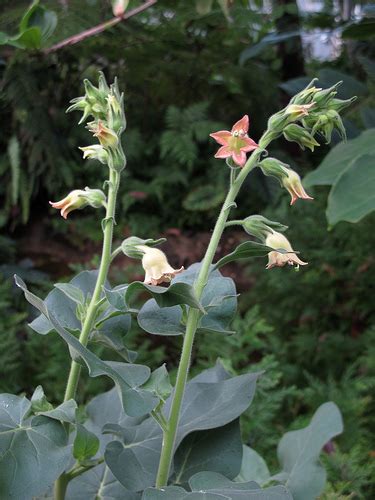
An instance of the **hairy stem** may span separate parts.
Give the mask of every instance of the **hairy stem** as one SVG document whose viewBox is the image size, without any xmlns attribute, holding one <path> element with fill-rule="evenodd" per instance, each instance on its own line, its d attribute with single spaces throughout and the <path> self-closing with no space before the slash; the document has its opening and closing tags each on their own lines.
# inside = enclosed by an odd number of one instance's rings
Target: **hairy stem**
<svg viewBox="0 0 375 500">
<path fill-rule="evenodd" d="M 90 333 L 92 329 L 101 299 L 102 288 L 106 280 L 111 260 L 111 256 L 113 232 L 115 217 L 116 200 L 120 177 L 116 171 L 111 170 L 110 174 L 108 194 L 108 200 L 106 212 L 106 216 L 103 222 L 103 234 L 104 232 L 101 260 L 95 287 L 93 294 L 86 313 L 79 339 L 82 345 L 86 346 L 88 342 Z M 80 375 L 81 367 L 77 362 L 72 361 L 64 398 L 64 402 L 75 398 L 78 383 Z M 65 491 L 69 480 L 66 475 L 62 475 L 55 483 L 55 500 L 63 500 L 65 497 Z"/>
<path fill-rule="evenodd" d="M 161 454 L 156 482 L 156 487 L 161 488 L 167 484 L 175 446 L 176 436 L 184 393 L 190 366 L 192 349 L 195 335 L 201 316 L 201 312 L 196 309 L 190 308 L 187 319 L 186 328 L 173 398 L 168 421 L 168 428 L 164 433 Z M 236 178 L 231 172 L 231 181 L 230 188 L 219 215 L 203 260 L 195 286 L 196 295 L 200 298 L 207 283 L 212 263 L 223 232 L 225 228 L 227 219 L 236 197 L 245 179 L 250 171 L 257 165 L 263 150 L 267 146 L 268 141 L 261 140 L 259 149 L 254 152 Z"/>
</svg>

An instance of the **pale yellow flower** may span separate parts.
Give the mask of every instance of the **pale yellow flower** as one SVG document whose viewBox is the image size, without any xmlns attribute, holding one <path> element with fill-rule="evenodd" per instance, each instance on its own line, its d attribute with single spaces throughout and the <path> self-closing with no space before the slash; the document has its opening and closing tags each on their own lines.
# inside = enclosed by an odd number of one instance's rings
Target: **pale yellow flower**
<svg viewBox="0 0 375 500">
<path fill-rule="evenodd" d="M 168 262 L 166 255 L 161 250 L 144 245 L 138 245 L 135 247 L 143 253 L 142 261 L 142 265 L 145 271 L 145 276 L 144 283 L 147 284 L 158 285 L 164 282 L 170 282 L 173 277 L 184 270 L 184 267 L 177 269 L 172 268 Z"/>
</svg>

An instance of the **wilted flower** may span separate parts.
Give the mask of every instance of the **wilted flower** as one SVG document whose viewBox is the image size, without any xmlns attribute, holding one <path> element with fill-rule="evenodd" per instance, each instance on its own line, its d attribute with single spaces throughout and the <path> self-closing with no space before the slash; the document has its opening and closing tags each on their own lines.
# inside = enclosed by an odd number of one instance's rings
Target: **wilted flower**
<svg viewBox="0 0 375 500">
<path fill-rule="evenodd" d="M 86 159 L 96 159 L 100 161 L 100 162 L 104 164 L 108 163 L 108 154 L 107 152 L 102 145 L 95 144 L 89 146 L 83 147 L 79 147 L 79 149 L 83 151 L 83 158 Z"/>
<path fill-rule="evenodd" d="M 142 265 L 145 271 L 145 276 L 144 283 L 147 284 L 158 285 L 164 282 L 170 282 L 173 277 L 184 270 L 184 266 L 177 270 L 172 268 L 168 262 L 166 255 L 161 250 L 144 245 L 138 245 L 135 247 L 143 253 L 142 261 Z"/>
<path fill-rule="evenodd" d="M 92 122 L 88 123 L 89 130 L 93 133 L 94 137 L 98 138 L 101 145 L 107 147 L 112 148 L 116 148 L 119 142 L 117 134 L 112 130 L 105 125 L 100 119 L 98 122 Z"/>
<path fill-rule="evenodd" d="M 286 264 L 299 266 L 300 265 L 307 265 L 307 263 L 302 261 L 296 254 L 293 249 L 288 239 L 282 234 L 276 231 L 274 231 L 268 235 L 266 239 L 265 244 L 270 247 L 276 249 L 268 253 L 268 263 L 266 267 L 268 269 L 275 267 L 282 267 Z M 278 249 L 283 250 L 288 253 L 282 253 L 275 251 Z"/>
<path fill-rule="evenodd" d="M 281 180 L 282 185 L 287 189 L 291 196 L 291 200 L 290 205 L 293 205 L 298 198 L 302 199 L 313 200 L 313 198 L 307 194 L 305 190 L 302 185 L 301 179 L 297 172 L 289 168 L 284 167 L 283 170 L 287 175 L 282 177 Z"/>
<path fill-rule="evenodd" d="M 258 144 L 248 136 L 249 122 L 249 118 L 247 114 L 244 117 L 234 124 L 231 131 L 218 131 L 209 135 L 217 141 L 221 146 L 215 155 L 215 158 L 227 158 L 231 157 L 235 163 L 241 167 L 245 166 L 246 160 L 246 153 L 250 152 L 258 148 Z"/>
<path fill-rule="evenodd" d="M 101 206 L 105 206 L 106 202 L 106 198 L 104 193 L 98 189 L 91 189 L 86 186 L 85 190 L 74 190 L 69 193 L 66 197 L 61 200 L 57 202 L 49 202 L 52 207 L 60 210 L 61 215 L 65 220 L 69 213 L 74 210 L 83 208 L 89 205 L 95 208 L 99 208 Z"/>
</svg>

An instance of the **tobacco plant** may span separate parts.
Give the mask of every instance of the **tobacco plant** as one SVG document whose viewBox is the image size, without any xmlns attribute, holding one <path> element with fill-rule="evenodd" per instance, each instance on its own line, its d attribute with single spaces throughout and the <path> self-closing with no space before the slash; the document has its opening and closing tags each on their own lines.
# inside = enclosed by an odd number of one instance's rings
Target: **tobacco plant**
<svg viewBox="0 0 375 500">
<path fill-rule="evenodd" d="M 314 499 L 324 490 L 325 472 L 318 461 L 321 449 L 343 430 L 339 409 L 331 402 L 319 406 L 308 427 L 284 434 L 277 449 L 280 472 L 271 475 L 262 457 L 241 442 L 239 418 L 252 402 L 259 373 L 231 376 L 220 363 L 188 380 L 193 344 L 203 335 L 209 335 L 214 343 L 220 343 L 222 336 L 236 334 L 229 329 L 236 311 L 237 295 L 233 279 L 221 275 L 220 268 L 234 260 L 253 257 L 268 257 L 267 269 L 289 265 L 297 269 L 306 265 L 284 234 L 288 227 L 256 214 L 240 220 L 230 217 L 236 208 L 236 197 L 249 173 L 256 168 L 278 179 L 281 186 L 290 192 L 292 206 L 298 199 L 312 200 L 303 187 L 299 175 L 283 162 L 267 156 L 267 148 L 272 141 L 282 136 L 312 150 L 319 145 L 316 139 L 322 136 L 328 143 L 335 128 L 345 139 L 345 132 L 339 112 L 353 101 L 335 99 L 338 84 L 328 89 L 317 88 L 314 80 L 281 111 L 270 117 L 267 129 L 257 143 L 249 137 L 249 119 L 246 114 L 228 131 L 212 132 L 211 137 L 221 146 L 214 157 L 225 160 L 222 168 L 228 168 L 228 191 L 202 262 L 174 269 L 158 246 L 165 241 L 129 237 L 116 249 L 112 249 L 113 231 L 116 220 L 116 198 L 126 159 L 121 139 L 126 127 L 123 96 L 116 81 L 109 87 L 102 73 L 97 87 L 85 80 L 85 95 L 74 99 L 68 111 L 82 111 L 81 123 L 85 123 L 98 143 L 80 148 L 84 158 L 97 159 L 108 173 L 102 190 L 97 188 L 75 189 L 60 201 L 50 203 L 66 219 L 71 211 L 89 206 L 106 212 L 102 220 L 103 246 L 99 269 L 81 272 L 68 283 L 58 283 L 43 301 L 33 294 L 19 277 L 14 278 L 27 299 L 41 314 L 29 325 L 40 336 L 56 333 L 67 343 L 72 360 L 63 403 L 54 408 L 39 385 L 31 398 L 3 393 L 0 398 L 0 498 L 29 499 L 33 498 L 78 499 L 244 499 Z M 148 367 L 135 363 L 137 354 L 126 347 L 126 335 L 134 320 L 149 335 L 181 336 L 182 346 L 175 386 L 171 385 L 165 364 L 152 372 Z M 121 253 L 142 261 L 146 280 L 112 287 L 107 278 L 111 262 Z M 75 400 L 83 366 L 91 377 L 105 376 L 112 379 L 115 388 L 97 396 L 79 411 Z M 231 225 L 240 225 L 250 237 L 230 253 L 215 262 L 215 255 L 224 230 Z M 123 361 L 101 360 L 89 347 L 97 341 L 112 348 Z"/>
</svg>

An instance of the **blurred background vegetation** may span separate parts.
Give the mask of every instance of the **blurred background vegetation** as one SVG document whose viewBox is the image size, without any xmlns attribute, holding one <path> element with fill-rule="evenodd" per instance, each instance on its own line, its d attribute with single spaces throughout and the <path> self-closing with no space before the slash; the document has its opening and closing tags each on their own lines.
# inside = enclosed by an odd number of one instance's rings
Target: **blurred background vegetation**
<svg viewBox="0 0 375 500">
<path fill-rule="evenodd" d="M 72 213 L 67 223 L 49 208 L 48 201 L 61 199 L 71 188 L 101 187 L 105 175 L 99 163 L 83 161 L 77 146 L 90 145 L 90 134 L 77 124 L 77 114 L 64 114 L 70 99 L 83 94 L 82 78 L 96 79 L 101 69 L 111 81 L 116 74 L 125 90 L 128 127 L 123 141 L 129 164 L 123 175 L 116 229 L 116 240 L 132 235 L 169 238 L 164 248 L 175 265 L 187 265 L 201 259 L 226 188 L 228 172 L 224 162 L 214 159 L 215 146 L 208 133 L 230 126 L 246 112 L 251 117 L 250 134 L 256 141 L 264 130 L 268 116 L 282 108 L 307 78 L 319 76 L 324 87 L 343 79 L 340 97 L 360 96 L 344 117 L 349 139 L 357 137 L 364 130 L 375 126 L 375 10 L 372 2 L 344 0 L 231 0 L 161 0 L 145 11 L 75 45 L 49 50 L 56 43 L 111 18 L 111 2 L 102 0 L 45 0 L 40 3 L 52 12 L 41 48 L 19 41 L 0 45 L 1 109 L 0 182 L 0 392 L 30 393 L 41 383 L 50 399 L 61 400 L 69 364 L 66 348 L 56 336 L 40 337 L 26 327 L 33 314 L 11 282 L 15 271 L 43 296 L 56 280 L 67 279 L 83 268 L 96 267 L 102 232 L 95 213 L 88 211 Z M 324 455 L 330 479 L 324 498 L 375 498 L 375 402 L 374 249 L 375 245 L 374 214 L 369 214 L 356 224 L 341 222 L 329 229 L 325 213 L 328 187 L 309 188 L 316 200 L 312 203 L 298 202 L 291 210 L 287 193 L 280 190 L 277 183 L 254 172 L 240 195 L 236 218 L 257 212 L 291 226 L 288 235 L 310 265 L 297 274 L 288 269 L 265 270 L 261 260 L 230 266 L 223 272 L 235 278 L 241 295 L 239 316 L 234 325 L 237 334 L 230 338 L 201 338 L 196 346 L 193 370 L 212 365 L 218 356 L 232 372 L 265 369 L 255 401 L 242 423 L 246 441 L 272 464 L 277 442 L 284 431 L 303 424 L 321 402 L 333 399 L 344 414 L 345 432 Z M 133 327 L 128 346 L 139 350 L 139 361 L 155 367 L 166 360 L 172 371 L 178 361 L 179 339 L 151 338 Z M 316 168 L 331 149 L 323 145 L 312 154 L 282 140 L 272 145 L 270 154 L 290 164 L 303 176 Z M 0 43 L 7 41 L 4 33 L 15 35 L 28 1 L 1 0 Z M 114 284 L 142 277 L 139 263 L 119 257 L 111 274 Z M 82 402 L 107 386 L 104 380 L 84 380 L 79 391 Z M 236 231 L 227 231 L 219 252 L 226 253 L 245 236 Z M 142 3 L 133 0 L 128 10 Z"/>
</svg>

